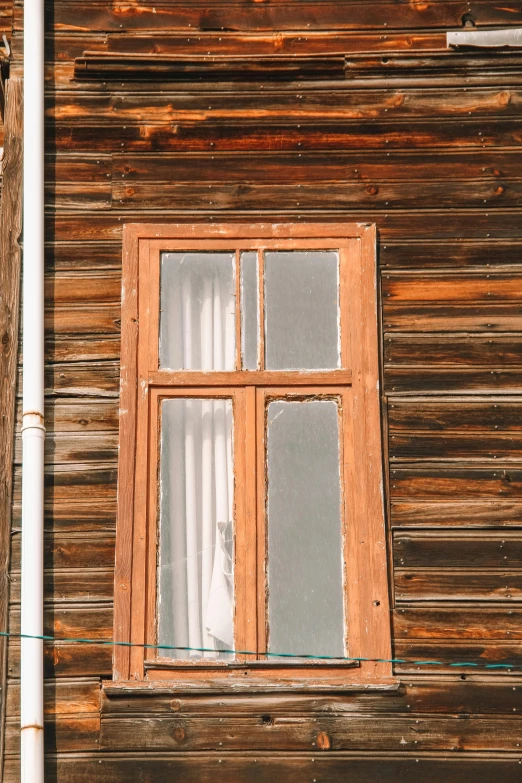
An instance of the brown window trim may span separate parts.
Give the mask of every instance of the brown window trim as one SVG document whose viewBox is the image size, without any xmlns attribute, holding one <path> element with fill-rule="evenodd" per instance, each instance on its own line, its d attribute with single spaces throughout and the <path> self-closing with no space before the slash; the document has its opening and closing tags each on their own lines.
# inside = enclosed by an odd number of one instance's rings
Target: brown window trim
<svg viewBox="0 0 522 783">
<path fill-rule="evenodd" d="M 114 637 L 116 642 L 133 643 L 135 647 L 115 646 L 113 680 L 120 683 L 131 681 L 149 688 L 154 681 L 162 687 L 188 681 L 233 683 L 248 675 L 248 682 L 302 688 L 390 686 L 393 671 L 389 662 L 288 663 L 247 660 L 248 656 L 239 656 L 235 663 L 180 663 L 156 658 L 139 644 L 155 644 L 155 590 L 156 570 L 155 501 L 157 473 L 152 461 L 157 434 L 151 413 L 161 396 L 182 395 L 195 391 L 200 395 L 225 395 L 236 400 L 236 441 L 244 446 L 238 450 L 236 470 L 248 475 L 245 492 L 236 497 L 236 569 L 235 573 L 236 591 L 236 649 L 264 650 L 264 599 L 257 596 L 255 573 L 264 567 L 262 536 L 257 537 L 259 552 L 245 546 L 247 529 L 264 516 L 264 501 L 255 498 L 256 441 L 246 434 L 255 431 L 256 395 L 288 393 L 290 389 L 340 395 L 351 425 L 344 428 L 345 507 L 348 523 L 345 530 L 347 610 L 349 653 L 353 658 L 391 659 L 391 642 L 382 482 L 383 472 L 379 390 L 375 227 L 367 224 L 325 224 L 126 225 L 124 229 L 123 266 L 120 437 L 116 555 Z M 273 246 L 282 249 L 341 248 L 341 370 L 314 372 L 271 371 L 199 372 L 158 371 L 159 260 L 162 250 L 255 249 Z M 247 624 L 243 603 L 257 608 L 257 622 Z"/>
</svg>

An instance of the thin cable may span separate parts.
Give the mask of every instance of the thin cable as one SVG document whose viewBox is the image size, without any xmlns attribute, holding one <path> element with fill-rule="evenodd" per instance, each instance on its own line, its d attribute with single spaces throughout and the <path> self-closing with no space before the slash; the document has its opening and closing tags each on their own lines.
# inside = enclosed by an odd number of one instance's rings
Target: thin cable
<svg viewBox="0 0 522 783">
<path fill-rule="evenodd" d="M 230 649 L 218 650 L 211 648 L 203 648 L 176 646 L 161 644 L 146 644 L 109 640 L 69 637 L 60 638 L 48 635 L 39 636 L 26 634 L 6 632 L 0 632 L 0 637 L 13 638 L 26 638 L 43 640 L 45 642 L 63 642 L 73 644 L 97 644 L 106 646 L 178 651 L 187 652 L 215 652 L 238 655 L 257 656 L 312 660 L 329 660 L 335 662 L 342 661 L 402 664 L 456 667 L 473 667 L 485 669 L 522 669 L 522 664 L 505 663 L 487 664 L 480 662 L 467 661 L 450 663 L 433 660 L 418 660 L 403 658 L 380 658 L 313 655 L 309 654 L 279 653 L 266 651 L 260 652 Z"/>
</svg>

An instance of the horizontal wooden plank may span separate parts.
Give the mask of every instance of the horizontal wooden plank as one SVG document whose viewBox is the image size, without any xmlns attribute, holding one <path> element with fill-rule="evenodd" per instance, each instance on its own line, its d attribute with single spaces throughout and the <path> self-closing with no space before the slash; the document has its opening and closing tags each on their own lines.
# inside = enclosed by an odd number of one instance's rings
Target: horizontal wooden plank
<svg viewBox="0 0 522 783">
<path fill-rule="evenodd" d="M 54 636 L 58 638 L 90 638 L 98 641 L 111 639 L 113 630 L 113 617 L 112 608 L 104 604 L 99 606 L 85 605 L 79 605 L 75 607 L 55 607 L 47 608 L 44 612 L 44 634 Z M 9 632 L 15 634 L 20 633 L 20 610 L 12 608 L 9 615 Z"/>
<path fill-rule="evenodd" d="M 436 466 L 392 467 L 390 471 L 390 487 L 392 501 L 402 498 L 413 498 L 417 500 L 427 500 L 432 502 L 466 500 L 476 502 L 483 499 L 506 501 L 522 498 L 522 472 L 512 466 L 481 467 L 461 465 L 454 466 Z"/>
<path fill-rule="evenodd" d="M 401 663 L 396 662 L 393 669 L 396 674 L 431 676 L 439 676 L 450 673 L 454 675 L 457 673 L 467 686 L 470 677 L 477 675 L 494 677 L 499 683 L 506 677 L 510 677 L 505 682 L 510 682 L 512 676 L 520 673 L 522 665 L 521 647 L 519 642 L 476 640 L 456 640 L 451 642 L 425 639 L 420 640 L 394 639 L 394 658 L 406 660 Z M 501 666 L 513 664 L 513 669 L 496 668 L 486 669 L 484 665 Z M 520 711 L 520 704 L 511 705 L 511 712 Z M 425 664 L 426 660 L 436 662 L 437 664 Z"/>
<path fill-rule="evenodd" d="M 493 240 L 507 239 L 511 241 L 522 237 L 522 225 L 518 211 L 500 210 L 476 210 L 412 211 L 352 210 L 294 211 L 276 211 L 268 205 L 264 211 L 230 211 L 227 215 L 227 222 L 279 222 L 283 219 L 313 222 L 336 221 L 374 223 L 378 226 L 381 242 L 386 247 L 387 240 L 423 239 L 450 239 L 455 243 L 455 237 L 481 239 L 486 240 L 485 249 L 490 238 L 492 255 L 497 243 Z M 123 224 L 132 222 L 151 223 L 157 224 L 207 222 L 213 218 L 212 210 L 154 212 L 125 210 L 116 212 L 87 214 L 69 213 L 48 215 L 47 228 L 59 242 L 69 243 L 76 240 L 104 242 L 108 240 L 121 241 Z"/>
<path fill-rule="evenodd" d="M 63 362 L 98 362 L 120 360 L 120 339 L 119 334 L 99 335 L 92 336 L 85 333 L 79 335 L 68 336 L 56 335 L 47 335 L 45 342 L 45 353 L 47 361 L 57 364 Z M 77 312 L 77 321 L 81 321 L 81 311 Z M 87 325 L 82 326 L 87 333 Z M 20 361 L 24 358 L 21 353 Z"/>
<path fill-rule="evenodd" d="M 99 463 L 95 465 L 87 464 L 75 464 L 51 466 L 46 466 L 44 474 L 45 498 L 47 502 L 64 502 L 84 503 L 88 500 L 102 500 L 109 503 L 116 499 L 117 465 Z M 15 504 L 21 503 L 21 470 L 18 466 L 14 468 L 13 475 L 13 499 Z"/>
<path fill-rule="evenodd" d="M 313 36 L 305 36 L 301 33 L 292 31 L 280 32 L 277 36 L 259 33 L 255 35 L 221 31 L 219 35 L 192 30 L 164 32 L 158 29 L 154 35 L 143 34 L 138 31 L 128 32 L 122 29 L 107 34 L 93 33 L 61 33 L 53 38 L 53 46 L 47 45 L 46 60 L 73 60 L 87 51 L 122 53 L 163 54 L 208 54 L 209 50 L 218 55 L 250 53 L 255 54 L 306 54 L 340 52 L 446 49 L 446 36 L 441 32 L 412 31 L 408 33 L 389 33 L 383 37 L 379 32 L 358 33 L 337 31 L 316 32 Z M 15 33 L 14 40 L 20 57 L 23 50 L 20 33 Z"/>
<path fill-rule="evenodd" d="M 457 747 L 464 751 L 513 751 L 522 744 L 522 719 L 514 717 L 465 720 L 457 718 L 407 718 L 389 717 L 384 721 L 375 720 L 375 716 L 352 716 L 346 717 L 330 717 L 289 719 L 275 717 L 268 721 L 258 718 L 211 717 L 199 718 L 162 717 L 102 718 L 100 744 L 103 749 L 116 751 L 164 751 L 182 749 L 188 752 L 210 750 L 310 751 L 325 749 L 334 751 L 351 750 L 452 750 Z"/>
<path fill-rule="evenodd" d="M 460 57 L 455 57 L 456 52 L 448 47 L 445 52 L 426 52 L 390 53 L 386 58 L 373 53 L 354 54 L 346 56 L 346 73 L 347 79 L 373 78 L 379 81 L 385 74 L 390 81 L 403 76 L 406 80 L 422 73 L 434 76 L 447 75 L 466 77 L 470 70 L 484 70 L 491 73 L 503 71 L 504 75 L 511 72 L 517 72 L 519 67 L 515 53 L 507 47 L 504 51 L 484 47 L 459 50 Z"/>
<path fill-rule="evenodd" d="M 64 716 L 58 715 L 52 720 L 44 721 L 44 747 L 47 752 L 77 752 L 96 751 L 99 747 L 100 721 L 99 715 L 70 715 Z M 13 756 L 18 757 L 20 753 L 20 727 L 19 720 L 13 719 L 8 719 L 5 728 L 5 757 Z"/>
<path fill-rule="evenodd" d="M 46 365 L 45 372 L 45 394 L 51 396 L 92 396 L 117 397 L 119 393 L 119 362 L 111 361 L 91 362 L 66 362 Z"/>
<path fill-rule="evenodd" d="M 105 305 L 110 304 L 119 305 L 121 300 L 121 274 L 117 271 L 108 271 L 104 270 L 103 273 L 89 272 L 76 273 L 70 272 L 58 272 L 46 275 L 45 284 L 45 298 L 47 307 L 75 306 L 91 304 Z"/>
<path fill-rule="evenodd" d="M 497 398 L 487 400 L 456 397 L 442 400 L 428 400 L 424 399 L 408 400 L 395 399 L 389 403 L 387 414 L 389 431 L 395 433 L 400 433 L 419 430 L 441 432 L 471 432 L 489 434 L 507 432 L 517 434 L 522 432 L 522 422 L 519 415 L 521 400 L 517 397 L 509 399 Z"/>
<path fill-rule="evenodd" d="M 95 564 L 97 568 L 113 568 L 114 560 L 114 533 L 107 532 L 103 535 L 90 536 L 86 534 L 71 535 L 46 533 L 44 537 L 44 562 L 46 568 L 55 570 L 89 568 Z M 17 533 L 12 536 L 11 555 L 11 570 L 20 570 L 21 546 L 21 535 Z"/>
<path fill-rule="evenodd" d="M 72 432 L 58 433 L 49 432 L 45 440 L 45 463 L 51 465 L 79 462 L 83 463 L 116 460 L 118 456 L 118 432 L 86 433 L 76 433 Z M 14 462 L 20 466 L 22 462 L 22 445 L 20 436 L 15 442 Z"/>
<path fill-rule="evenodd" d="M 518 533 L 505 531 L 501 533 L 480 533 L 475 531 L 468 533 L 439 533 L 430 535 L 418 533 L 396 533 L 393 540 L 393 558 L 395 567 L 404 569 L 421 568 L 470 568 L 487 570 L 494 568 L 500 569 L 519 568 L 522 563 L 522 533 Z"/>
<path fill-rule="evenodd" d="M 502 683 L 502 678 L 494 676 L 488 681 L 481 681 L 469 676 L 464 682 L 455 671 L 452 677 L 442 677 L 438 675 L 429 680 L 424 676 L 420 678 L 411 677 L 404 681 L 404 692 L 407 709 L 413 713 L 449 713 L 466 715 L 491 714 L 512 714 L 520 712 L 520 681 L 511 679 Z"/>
<path fill-rule="evenodd" d="M 493 208 L 498 206 L 509 207 L 522 205 L 522 180 L 476 181 L 447 179 L 442 181 L 389 182 L 382 181 L 360 182 L 338 182 L 290 185 L 227 184 L 171 183 L 167 184 L 114 181 L 112 189 L 112 202 L 117 208 L 146 209 L 212 209 L 217 211 L 231 209 L 263 209 L 267 203 L 278 203 L 282 209 L 321 209 L 326 202 L 333 209 L 358 206 L 400 208 L 416 208 L 421 202 L 424 208 L 437 209 L 454 206 L 465 208 L 481 207 L 486 204 Z M 500 283 L 493 281 L 488 289 L 488 281 L 473 281 L 469 287 L 469 299 L 477 291 L 477 298 L 507 298 L 507 290 L 511 291 L 511 299 L 520 294 L 515 288 L 517 279 Z M 410 290 L 403 284 L 402 297 L 406 300 L 421 289 L 421 284 L 413 291 L 414 286 L 410 284 Z M 58 191 L 55 202 L 65 208 L 72 208 L 73 204 Z M 437 297 L 437 286 L 427 281 L 426 297 Z M 72 190 L 72 199 L 82 210 L 89 207 L 85 203 Z M 401 296 L 397 283 L 390 294 L 395 300 Z M 439 280 L 438 289 L 443 290 L 444 282 Z M 454 293 L 459 294 L 458 279 Z M 390 293 L 386 287 L 384 296 Z"/>
<path fill-rule="evenodd" d="M 522 85 L 522 69 L 518 66 L 507 71 L 493 66 L 491 59 L 487 66 L 471 67 L 465 75 L 460 67 L 453 70 L 445 68 L 431 70 L 426 68 L 387 72 L 381 65 L 381 72 L 365 72 L 357 73 L 345 82 L 336 80 L 314 83 L 298 81 L 290 82 L 286 85 L 289 90 L 296 90 L 318 85 L 322 88 L 331 89 L 341 85 L 352 90 L 365 90 L 387 86 L 391 89 L 426 89 L 437 88 L 441 90 L 454 88 L 456 81 L 465 78 L 467 89 L 519 89 Z M 64 62 L 54 60 L 47 63 L 44 71 L 46 95 L 50 97 L 60 91 L 71 92 L 75 87 L 77 92 L 98 92 L 106 90 L 116 93 L 146 93 L 150 91 L 151 80 L 83 81 L 74 79 L 74 61 Z M 243 82 L 229 82 L 212 83 L 217 92 L 225 92 L 237 86 L 239 91 L 250 91 L 258 86 L 255 81 Z M 208 92 L 209 82 L 177 82 L 175 87 L 184 92 Z M 154 86 L 158 92 L 172 92 L 172 81 L 155 81 Z M 281 82 L 273 81 L 262 84 L 263 90 L 269 91 L 278 90 L 281 86 Z M 15 62 L 11 65 L 11 75 L 19 79 L 23 71 L 19 63 Z"/>
<path fill-rule="evenodd" d="M 122 257 L 121 242 L 84 242 L 78 235 L 67 242 L 53 242 L 48 244 L 45 249 L 45 258 L 46 270 L 68 272 L 86 270 L 93 270 L 106 271 L 114 269 L 121 269 Z"/>
<path fill-rule="evenodd" d="M 264 718 L 265 722 L 274 717 L 325 716 L 350 716 L 356 714 L 393 715 L 412 714 L 513 714 L 513 707 L 520 708 L 520 679 L 503 682 L 499 678 L 482 681 L 470 679 L 464 682 L 456 675 L 443 677 L 432 674 L 431 678 L 410 677 L 402 682 L 400 690 L 384 693 L 360 693 L 326 694 L 314 693 L 313 696 L 293 693 L 258 694 L 255 699 L 243 693 L 220 694 L 218 704 L 214 695 L 177 694 L 175 698 L 170 694 L 139 690 L 118 696 L 110 695 L 102 688 L 101 709 L 103 716 L 142 716 L 199 717 L 216 716 L 219 711 L 219 717 L 239 716 Z"/>
<path fill-rule="evenodd" d="M 332 181 L 344 181 L 393 180 L 404 181 L 451 178 L 496 180 L 503 177 L 517 178 L 522 175 L 522 154 L 516 150 L 481 151 L 449 150 L 442 152 L 396 151 L 389 153 L 376 151 L 351 153 L 333 152 L 327 154 L 319 152 L 297 153 L 272 150 L 261 154 L 220 152 L 210 155 L 203 153 L 136 153 L 114 153 L 112 174 L 114 181 L 149 182 L 171 182 L 282 183 L 306 183 Z M 68 156 L 64 154 L 57 159 L 66 161 Z"/>
<path fill-rule="evenodd" d="M 131 93 L 99 93 L 58 92 L 54 102 L 46 109 L 46 116 L 58 122 L 85 122 L 91 125 L 94 116 L 99 124 L 207 122 L 234 121 L 245 119 L 263 121 L 330 122 L 336 120 L 365 120 L 401 118 L 422 119 L 486 116 L 502 117 L 519 116 L 522 111 L 522 91 L 516 88 L 498 89 L 478 88 L 464 92 L 461 88 L 448 89 L 441 92 L 415 89 L 365 90 L 354 91 L 345 83 L 337 88 L 326 87 L 320 91 L 307 89 L 307 85 L 303 85 L 303 92 L 270 89 L 260 97 L 258 89 L 249 91 L 228 89 L 218 92 L 209 86 L 206 92 L 179 92 L 172 86 L 170 90 L 157 92 L 153 89 L 147 94 Z M 293 55 L 287 58 L 278 54 L 270 60 L 297 68 L 301 57 Z M 161 54 L 156 54 L 148 58 L 160 68 L 164 61 Z M 96 63 L 114 60 L 114 55 L 96 55 Z M 240 59 L 243 73 L 248 69 L 248 56 Z M 210 58 L 215 65 L 221 65 L 219 58 L 214 55 Z M 135 63 L 143 61 L 141 56 L 133 58 Z M 311 63 L 324 58 L 309 57 Z M 155 78 L 156 70 L 151 68 L 151 78 Z M 118 62 L 124 67 L 125 55 Z M 228 66 L 231 60 L 225 60 L 222 67 Z M 491 168 L 498 170 L 500 161 Z M 273 79 L 277 81 L 279 75 L 274 72 Z M 145 71 L 143 81 L 148 79 Z M 106 180 L 105 175 L 97 181 Z"/>
<path fill-rule="evenodd" d="M 494 369 L 481 368 L 477 369 L 468 367 L 458 368 L 430 366 L 426 367 L 385 367 L 385 391 L 389 394 L 409 395 L 468 394 L 485 393 L 493 395 L 499 393 L 513 394 L 518 392 L 522 385 L 522 373 L 520 369 L 514 368 L 503 369 L 503 364 L 500 360 Z"/>
<path fill-rule="evenodd" d="M 484 527 L 497 526 L 501 527 L 522 526 L 522 500 L 485 500 L 481 499 L 461 500 L 458 496 L 453 500 L 397 500 L 391 502 L 391 527 Z M 443 497 L 447 497 L 446 493 L 441 493 Z M 478 490 L 477 496 L 481 495 Z"/>
<path fill-rule="evenodd" d="M 332 52 L 354 52 L 441 49 L 446 48 L 446 37 L 440 32 L 416 30 L 405 33 L 389 32 L 384 36 L 379 32 L 356 33 L 337 30 L 333 32 L 326 30 L 310 35 L 292 31 L 279 31 L 277 35 L 258 33 L 254 35 L 237 33 L 229 31 L 220 31 L 219 35 L 198 30 L 196 35 L 190 30 L 166 33 L 160 29 L 153 35 L 122 32 L 111 32 L 106 36 L 88 37 L 60 35 L 56 45 L 63 58 L 72 59 L 87 50 L 99 50 L 117 52 L 174 54 L 178 53 L 207 54 L 209 50 L 216 54 L 239 54 L 246 52 L 253 54 L 306 54 Z M 76 39 L 81 39 L 82 43 L 76 43 Z"/>
<path fill-rule="evenodd" d="M 382 295 L 392 303 L 431 302 L 442 304 L 446 302 L 462 302 L 521 301 L 522 297 L 521 285 L 522 278 L 512 269 L 505 273 L 496 270 L 485 275 L 483 271 L 470 274 L 451 274 L 420 273 L 391 275 L 382 274 Z"/>
<path fill-rule="evenodd" d="M 121 325 L 121 310 L 120 305 L 99 305 L 95 304 L 91 306 L 84 306 L 48 307 L 45 312 L 45 329 L 56 335 L 87 334 L 102 334 L 107 335 L 120 333 Z"/>
<path fill-rule="evenodd" d="M 46 433 L 85 432 L 118 432 L 118 405 L 115 401 L 102 399 L 72 399 L 52 399 L 46 404 L 45 415 Z M 19 400 L 16 412 L 17 430 L 20 430 L 22 407 Z"/>
<path fill-rule="evenodd" d="M 91 713 L 100 713 L 100 683 L 98 679 L 91 678 L 82 680 L 78 679 L 64 682 L 44 682 L 44 715 L 49 716 L 54 715 L 67 716 L 73 716 L 78 713 L 86 714 Z M 17 717 L 20 713 L 20 684 L 16 682 L 9 682 L 7 690 L 7 712 L 10 717 Z"/>
<path fill-rule="evenodd" d="M 54 335 L 47 339 L 45 343 L 47 360 L 54 363 L 67 362 L 85 362 L 92 361 L 97 362 L 119 360 L 121 343 L 119 334 L 100 335 L 92 336 L 87 336 L 64 336 Z M 78 313 L 78 320 L 81 320 L 81 313 Z"/>
<path fill-rule="evenodd" d="M 474 367 L 487 366 L 491 368 L 504 368 L 522 366 L 522 338 L 518 335 L 497 336 L 437 335 L 416 335 L 387 335 L 384 340 L 384 360 L 389 365 L 402 365 L 427 367 L 441 365 L 449 367 Z"/>
<path fill-rule="evenodd" d="M 460 27 L 464 13 L 470 12 L 480 25 L 515 25 L 520 22 L 520 7 L 512 1 L 494 5 L 477 0 L 470 3 L 454 0 L 427 6 L 420 2 L 406 3 L 380 2 L 376 8 L 374 3 L 351 2 L 347 0 L 301 4 L 287 1 L 274 3 L 269 6 L 229 2 L 225 7 L 220 3 L 188 5 L 184 3 L 169 4 L 157 3 L 154 8 L 142 5 L 108 7 L 99 1 L 72 5 L 62 0 L 51 5 L 54 10 L 53 22 L 55 30 L 84 32 L 125 30 L 130 31 L 160 31 L 195 28 L 203 31 L 269 31 L 300 30 L 305 31 L 379 29 L 385 33 L 387 27 L 397 30 Z M 21 9 L 15 6 L 14 31 L 21 30 Z"/>
<path fill-rule="evenodd" d="M 104 569 L 97 567 L 95 560 L 90 564 L 96 567 L 83 567 L 79 569 L 63 570 L 59 568 L 44 571 L 44 602 L 49 603 L 78 602 L 93 602 L 112 601 L 114 586 L 114 573 L 112 568 Z M 15 604 L 20 602 L 21 594 L 21 574 L 11 569 L 10 574 L 10 603 Z"/>
<path fill-rule="evenodd" d="M 382 779 L 389 783 L 437 783 L 448 778 L 454 783 L 466 783 L 479 777 L 491 781 L 502 780 L 502 783 L 520 783 L 520 766 L 517 754 L 506 754 L 497 758 L 474 757 L 456 753 L 451 757 L 423 755 L 410 752 L 402 756 L 379 754 L 363 757 L 340 753 L 273 754 L 209 753 L 192 754 L 179 752 L 166 754 L 151 754 L 144 756 L 140 753 L 81 755 L 79 764 L 77 755 L 72 754 L 49 758 L 46 769 L 50 783 L 83 783 L 87 778 L 98 783 L 126 783 L 133 777 L 154 780 L 154 783 L 169 783 L 173 780 L 181 780 L 185 783 L 224 783 L 232 780 L 236 783 L 251 781 L 254 769 L 256 783 L 271 783 L 275 780 L 284 780 L 288 783 L 301 783 L 309 778 L 313 758 L 313 772 L 322 783 L 344 783 L 348 778 L 351 783 L 366 783 L 370 780 Z M 10 757 L 5 764 L 4 783 L 19 783 L 19 761 Z"/>
<path fill-rule="evenodd" d="M 412 433 L 391 434 L 388 440 L 390 459 L 407 462 L 424 460 L 431 461 L 438 459 L 449 460 L 483 461 L 498 459 L 519 462 L 522 456 L 522 439 L 521 434 L 492 432 L 488 433 L 472 433 L 430 432 L 418 430 Z"/>
<path fill-rule="evenodd" d="M 395 639 L 461 640 L 491 641 L 500 640 L 515 641 L 522 638 L 522 609 L 518 609 L 515 605 L 504 608 L 493 608 L 476 605 L 472 608 L 454 605 L 450 607 L 443 605 L 439 606 L 411 606 L 395 609 L 393 616 L 393 624 Z"/>
<path fill-rule="evenodd" d="M 63 204 L 72 209 L 86 209 L 96 211 L 108 209 L 111 205 L 111 194 L 110 183 L 107 179 L 105 182 L 92 184 L 88 183 L 78 182 L 63 184 L 52 181 L 47 183 L 45 191 L 45 199 L 48 206 L 52 205 Z"/>
<path fill-rule="evenodd" d="M 454 236 L 444 240 L 426 241 L 419 239 L 421 233 L 420 226 L 407 238 L 411 241 L 388 240 L 379 244 L 379 264 L 384 269 L 400 268 L 409 269 L 463 268 L 472 267 L 482 268 L 490 266 L 493 271 L 499 266 L 512 264 L 516 267 L 519 262 L 522 246 L 517 241 L 493 241 L 487 238 L 476 241 L 465 240 L 470 234 L 461 226 Z"/>
<path fill-rule="evenodd" d="M 383 323 L 386 331 L 409 332 L 522 332 L 522 306 L 517 303 L 501 303 L 459 304 L 435 303 L 427 305 L 414 304 L 410 305 L 395 304 L 385 299 L 383 306 Z"/>
<path fill-rule="evenodd" d="M 65 643 L 45 643 L 44 648 L 44 677 L 51 678 L 90 677 L 94 676 L 108 678 L 112 676 L 112 646 L 100 644 L 81 645 Z M 20 678 L 20 645 L 19 640 L 11 640 L 8 649 L 8 673 L 11 678 Z"/>
<path fill-rule="evenodd" d="M 493 394 L 497 391 L 516 393 L 521 381 L 519 368 L 522 358 L 521 345 L 518 335 L 491 335 L 487 336 L 461 335 L 408 334 L 408 335 L 386 335 L 384 343 L 385 363 L 385 388 L 389 394 L 472 393 L 476 391 L 487 391 Z"/>
<path fill-rule="evenodd" d="M 440 569 L 433 568 L 409 569 L 403 570 L 402 566 L 394 570 L 394 593 L 396 601 L 405 601 L 409 603 L 417 601 L 496 601 L 509 602 L 522 600 L 522 570 L 489 571 L 484 568 L 477 570 L 451 570 L 445 567 Z"/>
<path fill-rule="evenodd" d="M 47 154 L 45 158 L 45 171 L 46 181 L 65 182 L 100 183 L 111 179 L 112 161 L 110 155 L 93 155 L 83 154 L 79 156 L 69 155 L 58 156 Z M 56 38 L 53 43 L 57 44 Z"/>
<path fill-rule="evenodd" d="M 88 532 L 102 533 L 106 531 L 114 532 L 116 516 L 116 485 L 114 484 L 112 491 L 113 497 L 109 496 L 109 487 L 105 489 L 105 497 L 90 497 L 88 492 L 84 494 L 83 500 L 76 497 L 69 498 L 62 496 L 54 499 L 50 490 L 46 490 L 44 505 L 44 523 L 46 531 L 60 533 L 73 532 L 77 533 Z M 18 499 L 12 506 L 12 523 L 14 527 L 21 527 L 21 504 Z M 64 466 L 58 465 L 53 467 L 59 468 Z"/>
<path fill-rule="evenodd" d="M 166 695 L 160 691 L 135 692 L 116 696 L 102 688 L 101 710 L 104 717 L 120 719 L 133 716 L 168 717 L 214 717 L 218 714 L 224 718 L 241 716 L 269 722 L 273 717 L 288 718 L 319 716 L 342 716 L 373 713 L 390 714 L 409 712 L 406 706 L 406 690 L 401 692 L 371 693 L 315 694 L 277 693 L 257 693 L 255 700 L 249 695 L 240 693 L 226 694 L 221 693 L 218 700 L 215 695 L 176 694 L 174 699 L 172 694 Z"/>
<path fill-rule="evenodd" d="M 76 58 L 74 74 L 77 80 L 101 81 L 108 80 L 167 82 L 213 82 L 234 81 L 251 82 L 272 80 L 289 82 L 304 80 L 344 80 L 344 56 L 340 54 L 314 55 L 294 55 L 290 58 L 284 58 L 279 55 L 251 55 L 246 53 L 241 56 L 190 55 L 186 54 L 164 55 L 126 54 L 86 52 L 80 57 Z"/>
<path fill-rule="evenodd" d="M 140 151 L 144 152 L 253 151 L 269 151 L 275 148 L 282 150 L 361 150 L 427 149 L 463 147 L 481 149 L 519 146 L 519 120 L 507 119 L 500 121 L 471 119 L 454 121 L 391 122 L 307 122 L 297 123 L 241 122 L 236 118 L 234 122 L 209 123 L 188 121 L 162 124 L 144 123 L 128 125 L 113 123 L 102 128 L 97 124 L 61 123 L 53 127 L 55 150 L 62 151 L 81 152 Z"/>
</svg>

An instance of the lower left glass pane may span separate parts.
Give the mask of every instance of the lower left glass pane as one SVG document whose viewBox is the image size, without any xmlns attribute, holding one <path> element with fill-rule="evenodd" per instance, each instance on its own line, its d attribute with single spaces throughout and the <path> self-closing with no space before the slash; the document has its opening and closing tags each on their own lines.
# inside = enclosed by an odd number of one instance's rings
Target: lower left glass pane
<svg viewBox="0 0 522 783">
<path fill-rule="evenodd" d="M 171 398 L 162 400 L 161 411 L 158 582 L 158 601 L 157 606 L 159 655 L 180 660 L 209 659 L 227 660 L 234 657 L 229 651 L 234 648 L 234 591 L 233 574 L 234 552 L 234 527 L 233 408 L 231 399 Z"/>
</svg>

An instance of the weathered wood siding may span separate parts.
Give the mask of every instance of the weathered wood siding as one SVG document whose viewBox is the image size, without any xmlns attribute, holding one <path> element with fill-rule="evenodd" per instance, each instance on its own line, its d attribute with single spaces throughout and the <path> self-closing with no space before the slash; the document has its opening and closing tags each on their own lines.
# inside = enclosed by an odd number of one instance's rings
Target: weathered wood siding
<svg viewBox="0 0 522 783">
<path fill-rule="evenodd" d="M 432 51 L 445 52 L 445 32 L 473 19 L 479 27 L 522 25 L 521 2 L 441 0 L 434 2 L 289 0 L 129 3 L 59 0 L 48 4 L 47 310 L 46 630 L 61 636 L 89 636 L 101 642 L 87 647 L 61 643 L 46 646 L 48 776 L 59 783 L 145 781 L 288 781 L 422 783 L 520 780 L 522 757 L 522 677 L 503 671 L 477 674 L 472 667 L 450 668 L 451 662 L 508 660 L 522 666 L 522 265 L 522 54 L 497 54 L 465 67 L 446 65 Z M 393 627 L 395 656 L 444 661 L 445 666 L 397 665 L 403 687 L 396 694 L 231 696 L 100 699 L 100 680 L 111 676 L 111 649 L 100 643 L 111 638 L 118 430 L 121 235 L 124 222 L 210 220 L 372 220 L 378 226 L 382 303 L 383 411 L 388 441 L 390 576 L 393 587 Z M 347 53 L 347 80 L 293 83 L 195 83 L 190 86 L 137 82 L 73 81 L 74 60 L 86 51 L 161 54 Z M 9 646 L 5 782 L 17 781 L 19 643 Z M 20 443 L 16 442 L 10 608 L 10 629 L 19 629 Z M 22 2 L 15 4 L 14 73 L 20 73 Z"/>
</svg>

